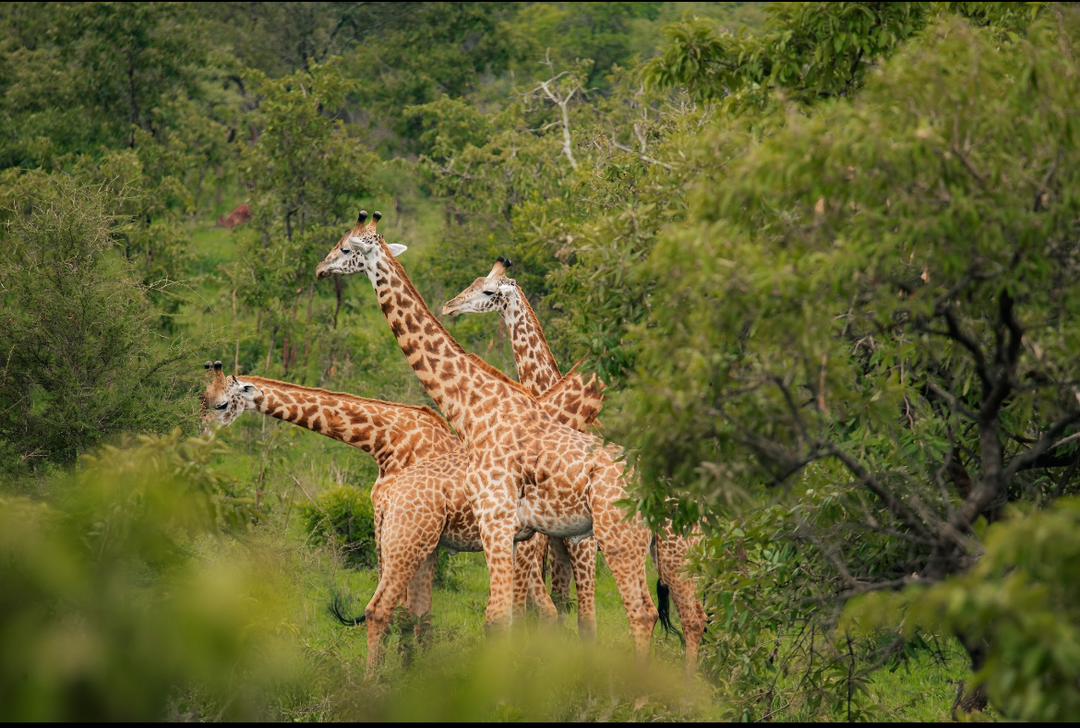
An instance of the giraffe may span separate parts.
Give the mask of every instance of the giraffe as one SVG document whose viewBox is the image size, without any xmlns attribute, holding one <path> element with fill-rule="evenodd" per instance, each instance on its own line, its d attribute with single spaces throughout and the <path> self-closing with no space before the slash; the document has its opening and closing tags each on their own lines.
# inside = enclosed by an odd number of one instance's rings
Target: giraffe
<svg viewBox="0 0 1080 728">
<path fill-rule="evenodd" d="M 487 277 L 479 278 L 467 289 L 443 306 L 441 314 L 450 316 L 499 310 L 510 334 L 519 381 L 536 397 L 547 390 L 563 376 L 548 344 L 542 327 L 527 299 L 516 287 L 503 289 L 504 282 L 513 281 L 505 276 L 511 261 L 500 256 Z M 596 541 L 590 537 L 577 542 L 571 539 L 549 539 L 549 547 L 552 552 L 552 596 L 561 613 L 568 608 L 571 574 L 577 585 L 579 634 L 595 637 L 595 589 Z"/>
<path fill-rule="evenodd" d="M 410 365 L 427 392 L 462 436 L 468 453 L 467 487 L 475 508 L 489 572 L 490 588 L 485 620 L 490 630 L 508 625 L 512 621 L 514 536 L 519 527 L 559 537 L 595 536 L 616 581 L 639 656 L 647 656 L 658 615 L 645 582 L 645 562 L 652 535 L 639 514 L 627 514 L 617 505 L 627 496 L 623 479 L 625 466 L 616 451 L 594 435 L 573 429 L 549 416 L 525 388 L 479 358 L 465 352 L 426 305 L 396 257 L 405 252 L 405 246 L 387 243 L 377 231 L 378 212 L 369 224 L 363 210 L 356 225 L 349 229 L 316 268 L 316 278 L 363 273 L 371 280 L 380 308 Z"/>
<path fill-rule="evenodd" d="M 382 659 L 382 644 L 394 608 L 404 599 L 416 625 L 417 637 L 423 639 L 430 612 L 436 548 L 440 546 L 458 551 L 482 551 L 476 517 L 463 486 L 468 461 L 463 447 L 444 420 L 428 408 L 387 402 L 252 376 L 225 378 L 220 361 L 204 365 L 210 374 L 202 397 L 203 425 L 227 426 L 249 409 L 306 428 L 365 451 L 375 458 L 380 473 L 372 491 L 380 569 L 379 588 L 360 622 L 368 621 L 368 675 L 373 675 Z M 545 407 L 550 401 L 575 402 L 577 415 L 554 412 L 585 428 L 602 407 L 602 392 L 573 372 L 554 385 L 543 399 Z M 554 608 L 546 594 L 536 557 L 541 551 L 514 564 L 519 576 L 531 584 L 530 594 L 544 613 L 553 618 Z"/>
<path fill-rule="evenodd" d="M 499 312 L 510 334 L 520 381 L 535 393 L 543 392 L 562 376 L 545 336 L 543 329 L 524 292 L 508 272 L 512 264 L 508 258 L 499 257 L 487 276 L 478 278 L 469 286 L 443 306 L 442 314 L 454 316 L 469 313 Z M 687 539 L 676 534 L 666 525 L 661 534 L 653 540 L 653 556 L 660 577 L 657 584 L 661 621 L 667 631 L 674 631 L 667 616 L 667 601 L 669 593 L 673 597 L 683 625 L 687 669 L 692 670 L 696 668 L 700 643 L 705 630 L 707 619 L 695 582 L 686 573 L 687 552 L 700 541 L 700 532 L 695 532 Z M 595 569 L 595 554 L 590 551 L 589 558 Z"/>
</svg>

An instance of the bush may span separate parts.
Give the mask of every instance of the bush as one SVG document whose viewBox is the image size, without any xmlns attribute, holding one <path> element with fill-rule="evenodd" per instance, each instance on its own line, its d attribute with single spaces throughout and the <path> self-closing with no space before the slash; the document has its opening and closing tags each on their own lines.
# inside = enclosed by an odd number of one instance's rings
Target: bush
<svg viewBox="0 0 1080 728">
<path fill-rule="evenodd" d="M 1049 510 L 1022 515 L 1018 509 L 1010 519 L 989 526 L 984 538 L 985 553 L 971 571 L 927 588 L 916 584 L 899 593 L 871 593 L 853 602 L 845 613 L 848 623 L 865 630 L 889 629 L 898 624 L 905 637 L 920 629 L 944 630 L 972 643 L 984 643 L 987 654 L 983 667 L 974 674 L 968 689 L 984 686 L 992 705 L 1009 718 L 1025 721 L 1065 721 L 1074 719 L 1080 709 L 1080 585 L 1075 570 L 1080 556 L 1080 498 L 1070 497 L 1059 500 Z"/>
<path fill-rule="evenodd" d="M 6 253 L 0 259 L 0 348 L 4 352 L 0 384 L 0 470 L 23 471 L 47 463 L 70 463 L 81 453 L 116 432 L 161 431 L 177 424 L 183 405 L 176 396 L 183 381 L 179 372 L 181 343 L 164 344 L 153 333 L 157 322 L 155 312 L 129 262 L 123 258 L 114 237 L 111 203 L 101 191 L 80 185 L 67 176 L 11 173 L 0 178 L 0 241 Z"/>
<path fill-rule="evenodd" d="M 322 493 L 314 503 L 304 504 L 301 509 L 305 532 L 312 543 L 338 545 L 342 550 L 347 565 L 354 568 L 375 568 L 379 562 L 374 530 L 374 516 L 369 491 L 349 486 L 338 486 Z M 451 561 L 451 553 L 445 549 L 438 550 L 435 572 L 435 586 L 456 591 L 459 587 Z"/>
<path fill-rule="evenodd" d="M 305 531 L 312 543 L 333 545 L 341 548 L 347 565 L 356 568 L 371 568 L 377 566 L 378 558 L 375 536 L 374 514 L 369 491 L 349 486 L 338 486 L 322 492 L 314 502 L 302 505 L 301 512 Z"/>
<path fill-rule="evenodd" d="M 142 437 L 135 445 L 104 449 L 82 460 L 74 473 L 63 473 L 48 481 L 49 503 L 0 494 L 0 646 L 0 721 L 140 721 L 165 719 L 179 695 L 193 690 L 204 696 L 211 716 L 253 719 L 266 716 L 274 690 L 293 683 L 302 659 L 289 636 L 276 632 L 284 618 L 276 597 L 282 580 L 269 578 L 261 561 L 236 548 L 213 565 L 194 556 L 202 546 L 218 555 L 235 542 L 225 537 L 231 530 L 245 529 L 252 516 L 252 501 L 233 494 L 234 485 L 211 464 L 221 448 L 206 439 L 183 439 L 179 431 L 165 437 Z"/>
</svg>

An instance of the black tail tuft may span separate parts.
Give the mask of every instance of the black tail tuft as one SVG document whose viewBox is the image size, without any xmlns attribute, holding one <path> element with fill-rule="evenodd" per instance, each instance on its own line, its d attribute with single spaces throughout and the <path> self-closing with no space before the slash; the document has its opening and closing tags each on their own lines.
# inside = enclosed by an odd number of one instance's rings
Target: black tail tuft
<svg viewBox="0 0 1080 728">
<path fill-rule="evenodd" d="M 332 596 L 332 601 L 328 608 L 331 615 L 339 621 L 342 625 L 349 626 L 358 626 L 366 621 L 366 614 L 362 614 L 358 617 L 347 617 L 344 613 L 344 600 L 340 593 L 335 591 Z"/>
<path fill-rule="evenodd" d="M 671 620 L 670 605 L 670 590 L 668 586 L 658 578 L 657 584 L 658 617 L 662 627 L 667 634 L 675 634 L 679 639 L 681 643 L 685 645 L 685 640 L 682 634 L 673 624 Z"/>
</svg>

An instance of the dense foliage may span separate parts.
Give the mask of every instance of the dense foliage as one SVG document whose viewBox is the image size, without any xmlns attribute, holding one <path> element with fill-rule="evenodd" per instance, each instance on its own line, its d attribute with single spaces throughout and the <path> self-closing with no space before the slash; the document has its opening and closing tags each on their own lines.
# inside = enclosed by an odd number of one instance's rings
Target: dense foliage
<svg viewBox="0 0 1080 728">
<path fill-rule="evenodd" d="M 301 515 L 305 532 L 314 543 L 338 545 L 341 549 L 349 566 L 376 567 L 378 557 L 375 536 L 373 507 L 369 493 L 350 486 L 341 486 L 323 492 L 314 500 L 302 506 Z"/>
<path fill-rule="evenodd" d="M 9 4 L 0 9 L 0 541 L 0 634 L 0 715 L 16 718 L 526 718 L 530 717 L 929 718 L 986 707 L 1005 718 L 1056 719 L 1076 713 L 1075 501 L 1080 480 L 1080 232 L 1079 14 L 1074 7 L 1042 3 L 844 3 L 137 3 Z M 382 233 L 410 247 L 403 261 L 433 308 L 508 255 L 564 368 L 581 358 L 609 384 L 604 434 L 627 447 L 641 477 L 635 504 L 650 520 L 702 525 L 706 538 L 696 563 L 714 621 L 704 651 L 708 684 L 690 701 L 663 681 L 655 700 L 632 696 L 644 677 L 596 654 L 553 663 L 546 693 L 515 679 L 525 648 L 472 650 L 484 593 L 456 569 L 453 593 L 472 622 L 434 621 L 446 657 L 419 666 L 397 693 L 353 691 L 362 639 L 322 629 L 324 598 L 346 581 L 370 591 L 375 555 L 370 499 L 374 462 L 339 444 L 250 413 L 211 443 L 165 432 L 198 430 L 196 386 L 205 359 L 224 359 L 229 369 L 412 404 L 425 400 L 362 279 L 315 282 L 312 268 L 363 208 L 383 211 Z M 506 337 L 492 318 L 468 317 L 449 325 L 465 346 L 512 373 Z M 884 684 L 902 674 L 916 697 L 900 708 Z M 251 220 L 229 230 L 214 225 L 243 203 Z M 966 690 L 943 678 L 920 684 L 934 661 Z M 453 686 L 437 698 L 416 696 L 437 682 Z M 626 677 L 617 690 L 598 675 L 605 670 Z M 183 627 L 167 634 L 153 628 L 161 619 Z"/>
</svg>

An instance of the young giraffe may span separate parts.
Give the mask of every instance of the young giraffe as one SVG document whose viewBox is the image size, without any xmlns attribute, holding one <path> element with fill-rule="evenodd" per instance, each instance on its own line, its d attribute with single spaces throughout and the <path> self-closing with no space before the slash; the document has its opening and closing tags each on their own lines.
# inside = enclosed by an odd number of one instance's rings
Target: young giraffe
<svg viewBox="0 0 1080 728">
<path fill-rule="evenodd" d="M 512 265 L 508 259 L 500 257 L 486 277 L 478 278 L 457 296 L 444 305 L 441 313 L 453 316 L 469 313 L 500 312 L 510 334 L 520 381 L 535 393 L 544 391 L 562 376 L 548 344 L 541 325 L 523 291 L 514 279 L 507 276 L 507 269 Z M 707 618 L 693 579 L 687 576 L 685 568 L 687 552 L 701 537 L 696 533 L 689 539 L 676 536 L 670 528 L 665 528 L 659 538 L 653 540 L 653 554 L 659 576 L 657 590 L 660 603 L 660 619 L 666 630 L 674 631 L 668 618 L 667 599 L 670 591 L 683 624 L 687 668 L 693 670 L 696 666 L 700 643 L 705 630 Z M 595 543 L 587 554 L 590 579 L 595 577 Z M 581 580 L 577 576 L 580 567 L 575 560 L 575 575 L 578 580 L 579 600 L 582 594 Z M 589 616 L 592 617 L 593 593 L 589 593 Z"/>
<path fill-rule="evenodd" d="M 572 429 L 548 416 L 526 389 L 480 359 L 465 352 L 430 311 L 396 258 L 406 247 L 388 244 L 376 231 L 377 213 L 372 223 L 366 225 L 367 212 L 362 212 L 358 223 L 341 238 L 315 270 L 318 278 L 363 273 L 372 281 L 381 310 L 412 368 L 427 391 L 465 441 L 469 462 L 466 486 L 474 503 L 490 577 L 490 594 L 485 617 L 489 626 L 508 625 L 512 620 L 514 535 L 519 526 L 558 537 L 595 535 L 617 582 L 638 653 L 647 655 L 657 614 L 645 582 L 645 562 L 652 535 L 639 514 L 628 516 L 617 504 L 626 497 L 623 478 L 625 465 L 617 460 L 618 449 L 606 447 L 598 437 Z"/>
<path fill-rule="evenodd" d="M 460 442 L 440 417 L 428 408 L 379 401 L 253 376 L 225 378 L 220 362 L 205 364 L 211 375 L 202 399 L 204 425 L 227 426 L 250 409 L 303 427 L 365 451 L 377 460 L 379 476 L 371 491 L 375 514 L 376 542 L 379 550 L 380 584 L 361 621 L 368 621 L 368 673 L 372 675 L 382 659 L 382 643 L 393 610 L 403 599 L 415 621 L 418 638 L 422 638 L 429 617 L 436 550 L 439 545 L 458 551 L 482 551 L 477 520 L 464 487 L 467 458 Z M 554 409 L 551 411 L 584 428 L 602 408 L 602 391 L 584 383 L 573 371 L 543 396 L 544 407 L 573 405 L 577 415 Z M 517 561 L 517 576 L 531 584 L 530 594 L 547 616 L 553 617 L 554 609 L 545 591 L 537 558 L 541 551 Z"/>
<path fill-rule="evenodd" d="M 547 390 L 563 376 L 548 344 L 542 327 L 524 295 L 508 295 L 500 286 L 501 282 L 513 280 L 505 277 L 509 261 L 500 257 L 486 278 L 479 278 L 468 288 L 443 306 L 442 314 L 451 316 L 499 310 L 510 334 L 519 380 L 535 397 Z M 552 597 L 561 614 L 568 609 L 571 574 L 577 585 L 579 634 L 595 637 L 595 590 L 596 544 L 594 537 L 578 540 L 550 538 L 548 546 L 552 552 Z M 523 597 L 516 595 L 516 602 Z"/>
</svg>

